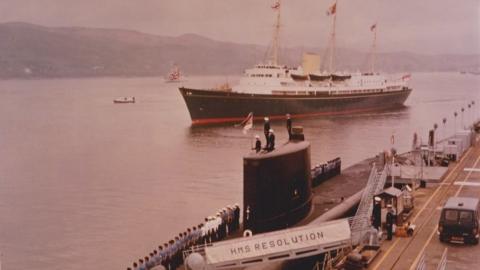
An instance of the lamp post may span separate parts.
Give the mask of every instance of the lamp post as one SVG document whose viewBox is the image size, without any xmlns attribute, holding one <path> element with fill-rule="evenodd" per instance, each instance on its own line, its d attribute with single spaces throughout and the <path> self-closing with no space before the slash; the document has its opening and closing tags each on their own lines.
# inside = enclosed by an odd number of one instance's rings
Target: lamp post
<svg viewBox="0 0 480 270">
<path fill-rule="evenodd" d="M 442 133 L 443 140 L 446 140 L 446 125 L 447 119 L 445 118 L 442 119 L 443 127 L 443 135 Z M 446 143 L 447 142 L 444 142 L 444 146 Z"/>
<path fill-rule="evenodd" d="M 427 161 L 426 167 L 427 165 L 428 167 L 428 158 L 427 160 L 429 150 L 428 151 L 428 146 L 422 146 L 420 150 L 421 156 L 421 179 L 423 182 L 424 172 L 423 166 L 424 168 L 424 163 Z"/>
<path fill-rule="evenodd" d="M 438 127 L 437 123 L 434 123 L 433 129 L 434 127 L 433 138 L 433 166 L 435 166 L 436 162 L 436 155 L 435 151 L 436 145 L 436 139 L 435 141 L 436 135 L 436 131 Z"/>
<path fill-rule="evenodd" d="M 470 106 L 471 104 L 471 110 L 472 122 L 472 126 L 474 125 L 476 121 L 474 120 L 476 120 L 475 117 L 475 109 L 474 105 L 475 105 L 474 101 L 472 99 Z"/>
<path fill-rule="evenodd" d="M 391 171 L 390 169 L 391 173 L 391 182 L 392 180 L 391 186 L 394 187 L 395 179 L 394 172 L 395 174 L 394 166 L 395 168 L 395 155 L 392 150 L 392 158 Z"/>
<path fill-rule="evenodd" d="M 477 119 L 476 120 L 477 114 L 477 113 L 475 109 L 476 109 L 476 106 L 475 108 L 473 111 L 474 119 L 474 123 L 475 123 Z M 475 101 L 472 100 L 471 102 L 472 104 L 472 108 L 475 104 Z"/>
<path fill-rule="evenodd" d="M 471 110 L 472 116 L 472 124 L 475 124 L 476 120 L 476 114 L 474 104 L 475 106 L 475 103 L 472 99 L 471 103 L 471 107 L 472 111 Z"/>
<path fill-rule="evenodd" d="M 442 134 L 443 139 L 446 139 L 446 126 L 447 118 L 444 117 L 442 120 L 443 126 L 443 136 Z"/>
<path fill-rule="evenodd" d="M 462 130 L 465 128 L 464 123 L 464 112 L 465 110 L 463 106 L 461 109 L 461 124 Z"/>
<path fill-rule="evenodd" d="M 454 115 L 454 134 L 453 134 L 455 137 L 456 129 L 456 118 L 458 115 L 458 114 L 455 110 Z"/>
<path fill-rule="evenodd" d="M 468 109 L 469 114 L 468 112 L 468 118 L 470 118 L 471 113 L 471 109 L 470 111 L 471 107 L 471 104 L 469 103 L 467 107 Z M 473 117 L 471 117 L 471 120 L 473 123 Z M 470 122 L 470 119 L 466 121 Z M 469 127 L 469 124 L 468 125 Z"/>
</svg>

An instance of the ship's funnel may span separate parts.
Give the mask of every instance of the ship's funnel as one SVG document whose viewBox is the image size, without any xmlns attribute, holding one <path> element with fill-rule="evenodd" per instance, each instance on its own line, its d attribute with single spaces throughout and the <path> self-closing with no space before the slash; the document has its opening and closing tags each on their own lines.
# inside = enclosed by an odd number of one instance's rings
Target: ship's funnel
<svg viewBox="0 0 480 270">
<path fill-rule="evenodd" d="M 310 53 L 304 53 L 302 59 L 302 67 L 305 75 L 306 74 L 310 74 L 316 72 L 320 70 L 320 57 L 318 54 Z"/>
</svg>

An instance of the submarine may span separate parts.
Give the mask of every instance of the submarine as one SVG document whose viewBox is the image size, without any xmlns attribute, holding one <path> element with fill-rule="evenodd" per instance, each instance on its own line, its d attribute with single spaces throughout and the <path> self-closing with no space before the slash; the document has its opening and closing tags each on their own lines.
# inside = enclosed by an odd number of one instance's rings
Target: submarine
<svg viewBox="0 0 480 270">
<path fill-rule="evenodd" d="M 244 191 L 243 206 L 244 228 L 256 233 L 262 233 L 286 228 L 294 225 L 307 216 L 312 208 L 312 177 L 310 153 L 310 143 L 305 141 L 302 127 L 293 127 L 290 140 L 272 151 L 253 152 L 243 157 L 243 183 Z"/>
</svg>

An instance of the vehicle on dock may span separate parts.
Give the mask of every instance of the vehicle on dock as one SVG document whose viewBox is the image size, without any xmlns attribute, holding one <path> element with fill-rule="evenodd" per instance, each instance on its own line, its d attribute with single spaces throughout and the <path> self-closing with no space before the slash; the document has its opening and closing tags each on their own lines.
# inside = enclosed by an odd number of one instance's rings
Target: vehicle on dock
<svg viewBox="0 0 480 270">
<path fill-rule="evenodd" d="M 451 197 L 447 201 L 442 210 L 438 226 L 438 231 L 440 242 L 460 242 L 478 244 L 480 235 L 479 230 L 479 226 L 480 218 L 479 214 L 480 208 L 480 201 L 478 198 L 458 197 Z"/>
</svg>

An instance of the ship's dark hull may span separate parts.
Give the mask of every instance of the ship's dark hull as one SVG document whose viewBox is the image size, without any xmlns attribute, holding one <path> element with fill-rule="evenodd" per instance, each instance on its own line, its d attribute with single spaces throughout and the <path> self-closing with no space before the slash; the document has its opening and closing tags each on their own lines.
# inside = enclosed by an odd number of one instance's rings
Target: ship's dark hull
<svg viewBox="0 0 480 270">
<path fill-rule="evenodd" d="M 255 94 L 232 92 L 225 92 L 214 90 L 202 90 L 186 88 L 183 87 L 179 89 L 184 99 L 190 114 L 193 125 L 235 122 L 242 121 L 251 111 L 257 120 L 267 116 L 271 119 L 283 119 L 287 113 L 296 118 L 329 115 L 333 115 L 350 114 L 396 108 L 401 107 L 410 94 L 412 90 L 406 87 L 401 91 L 374 93 L 350 94 L 336 95 L 322 94 L 307 91 L 304 95 L 272 94 Z"/>
</svg>

